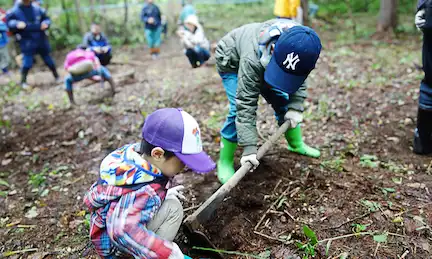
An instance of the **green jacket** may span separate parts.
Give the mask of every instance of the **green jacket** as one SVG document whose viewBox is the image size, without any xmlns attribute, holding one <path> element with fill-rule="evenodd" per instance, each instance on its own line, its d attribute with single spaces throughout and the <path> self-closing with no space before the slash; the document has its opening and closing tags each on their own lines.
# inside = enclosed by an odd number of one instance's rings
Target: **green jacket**
<svg viewBox="0 0 432 259">
<path fill-rule="evenodd" d="M 238 144 L 244 148 L 243 155 L 253 154 L 257 152 L 258 133 L 256 127 L 256 120 L 259 96 L 262 88 L 264 87 L 264 75 L 265 69 L 260 62 L 259 45 L 259 36 L 261 32 L 276 22 L 278 20 L 272 20 L 262 23 L 256 23 L 248 24 L 233 30 L 221 39 L 218 44 L 215 56 L 218 73 L 234 73 L 238 75 L 238 83 L 236 99 L 237 116 L 236 117 L 236 125 L 238 140 Z M 307 96 L 305 82 L 296 93 L 289 95 L 289 104 L 287 108 L 303 112 L 304 108 L 303 105 L 304 101 Z"/>
</svg>

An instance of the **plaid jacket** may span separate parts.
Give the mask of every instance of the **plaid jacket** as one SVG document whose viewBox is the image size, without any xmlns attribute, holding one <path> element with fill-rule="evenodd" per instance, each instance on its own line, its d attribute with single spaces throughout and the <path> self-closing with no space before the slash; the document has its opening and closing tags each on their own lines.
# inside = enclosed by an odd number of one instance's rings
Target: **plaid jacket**
<svg viewBox="0 0 432 259">
<path fill-rule="evenodd" d="M 157 177 L 149 182 L 129 184 L 130 180 L 118 181 L 122 178 L 127 179 L 142 179 L 141 174 L 146 172 L 146 168 L 150 168 L 147 173 L 156 175 L 161 172 L 138 156 L 133 155 L 135 145 L 128 145 L 113 152 L 102 162 L 101 171 L 103 178 L 98 180 L 85 195 L 84 201 L 91 213 L 91 221 L 90 238 L 101 258 L 115 258 L 125 254 L 140 258 L 168 258 L 172 251 L 173 242 L 162 239 L 146 228 L 147 223 L 151 220 L 160 207 L 166 195 L 168 179 L 164 177 Z M 113 181 L 108 180 L 107 172 L 111 172 Z"/>
</svg>

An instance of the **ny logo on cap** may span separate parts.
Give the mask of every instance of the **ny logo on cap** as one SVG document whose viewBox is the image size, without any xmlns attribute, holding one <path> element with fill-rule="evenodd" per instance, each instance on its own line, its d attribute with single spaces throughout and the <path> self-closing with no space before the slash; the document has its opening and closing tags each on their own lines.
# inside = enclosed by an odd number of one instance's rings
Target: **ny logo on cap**
<svg viewBox="0 0 432 259">
<path fill-rule="evenodd" d="M 283 63 L 284 67 L 285 65 L 287 69 L 290 69 L 295 71 L 297 63 L 300 61 L 299 56 L 293 52 L 289 54 L 288 53 L 284 62 Z"/>
<path fill-rule="evenodd" d="M 197 127 L 192 130 L 192 134 L 195 136 L 196 140 L 196 142 L 197 146 L 201 146 L 202 145 L 200 135 L 200 131 L 198 127 Z"/>
</svg>

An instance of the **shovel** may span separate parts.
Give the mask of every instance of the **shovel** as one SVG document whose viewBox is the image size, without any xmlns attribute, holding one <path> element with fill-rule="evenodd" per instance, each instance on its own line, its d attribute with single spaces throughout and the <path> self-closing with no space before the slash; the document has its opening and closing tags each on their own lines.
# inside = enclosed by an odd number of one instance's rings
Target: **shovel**
<svg viewBox="0 0 432 259">
<path fill-rule="evenodd" d="M 188 238 L 189 245 L 209 248 L 216 249 L 207 236 L 198 230 L 203 224 L 209 220 L 213 213 L 231 190 L 235 187 L 246 174 L 253 169 L 253 165 L 250 163 L 246 163 L 240 167 L 230 179 L 224 184 L 208 199 L 192 214 L 185 219 L 183 229 L 185 234 Z M 283 134 L 291 127 L 291 121 L 287 120 L 278 128 L 277 132 L 270 137 L 259 149 L 257 153 L 257 158 L 259 161 L 279 138 Z M 220 253 L 213 252 L 210 258 L 223 258 Z"/>
</svg>

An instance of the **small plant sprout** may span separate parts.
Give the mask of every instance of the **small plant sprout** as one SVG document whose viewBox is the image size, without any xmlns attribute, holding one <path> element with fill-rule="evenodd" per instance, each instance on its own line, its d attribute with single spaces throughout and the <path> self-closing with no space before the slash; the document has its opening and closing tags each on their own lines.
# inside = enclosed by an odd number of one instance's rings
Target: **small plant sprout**
<svg viewBox="0 0 432 259">
<path fill-rule="evenodd" d="M 379 210 L 381 207 L 381 205 L 379 203 L 367 200 L 361 200 L 360 203 L 364 206 L 368 208 L 370 212 L 374 212 Z"/>
<path fill-rule="evenodd" d="M 363 155 L 360 159 L 360 165 L 363 167 L 373 168 L 377 168 L 378 167 L 380 162 L 376 156 L 372 155 Z"/>
<path fill-rule="evenodd" d="M 358 234 L 362 232 L 366 231 L 367 227 L 371 224 L 366 225 L 362 224 L 352 224 L 352 229 L 353 233 Z"/>
<path fill-rule="evenodd" d="M 316 247 L 318 244 L 318 240 L 316 235 L 314 231 L 307 226 L 305 224 L 303 227 L 303 231 L 304 235 L 308 238 L 308 241 L 305 243 L 304 244 L 299 242 L 297 243 L 297 247 L 305 252 L 305 254 L 302 259 L 306 259 L 310 257 L 314 257 L 315 255 L 315 251 Z"/>
</svg>

